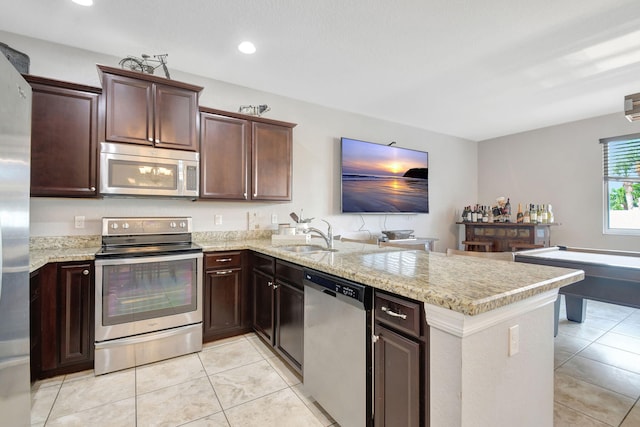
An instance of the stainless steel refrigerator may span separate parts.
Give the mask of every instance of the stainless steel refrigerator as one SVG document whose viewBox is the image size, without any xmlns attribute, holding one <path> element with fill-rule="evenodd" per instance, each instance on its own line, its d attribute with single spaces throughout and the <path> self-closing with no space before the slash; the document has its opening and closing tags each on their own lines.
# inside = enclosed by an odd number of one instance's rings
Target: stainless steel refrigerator
<svg viewBox="0 0 640 427">
<path fill-rule="evenodd" d="M 8 426 L 30 426 L 30 404 L 29 285 L 29 198 L 30 164 L 31 96 L 31 88 L 4 56 L 0 54 L 0 272 L 0 424 Z"/>
</svg>

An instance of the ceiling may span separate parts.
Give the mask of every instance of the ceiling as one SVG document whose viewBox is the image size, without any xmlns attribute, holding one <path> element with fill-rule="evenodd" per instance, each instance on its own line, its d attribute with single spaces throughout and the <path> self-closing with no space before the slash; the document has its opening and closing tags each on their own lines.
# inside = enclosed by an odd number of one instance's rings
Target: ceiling
<svg viewBox="0 0 640 427">
<path fill-rule="evenodd" d="M 95 0 L 92 8 L 81 7 L 68 0 L 16 0 L 3 3 L 0 24 L 1 30 L 120 57 L 145 53 L 168 53 L 168 67 L 309 102 L 478 141 L 585 118 L 617 112 L 623 114 L 623 96 L 640 91 L 640 0 L 193 0 Z M 253 41 L 259 50 L 251 57 L 238 52 L 236 46 L 245 39 Z"/>
</svg>

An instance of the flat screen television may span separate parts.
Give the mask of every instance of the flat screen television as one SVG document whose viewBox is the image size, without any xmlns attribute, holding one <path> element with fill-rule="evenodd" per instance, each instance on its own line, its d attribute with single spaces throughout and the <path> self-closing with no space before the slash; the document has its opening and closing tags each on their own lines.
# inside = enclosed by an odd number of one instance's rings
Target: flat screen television
<svg viewBox="0 0 640 427">
<path fill-rule="evenodd" d="M 341 205 L 343 213 L 429 213 L 428 194 L 428 153 L 420 151 L 341 137 Z"/>
</svg>

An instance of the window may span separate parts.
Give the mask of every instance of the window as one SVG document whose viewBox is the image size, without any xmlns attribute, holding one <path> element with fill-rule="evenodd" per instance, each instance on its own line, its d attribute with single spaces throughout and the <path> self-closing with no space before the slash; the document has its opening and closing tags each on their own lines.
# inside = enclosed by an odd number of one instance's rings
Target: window
<svg viewBox="0 0 640 427">
<path fill-rule="evenodd" d="M 600 140 L 603 150 L 603 155 L 604 217 L 604 234 L 640 235 L 640 134 L 634 134 Z"/>
</svg>

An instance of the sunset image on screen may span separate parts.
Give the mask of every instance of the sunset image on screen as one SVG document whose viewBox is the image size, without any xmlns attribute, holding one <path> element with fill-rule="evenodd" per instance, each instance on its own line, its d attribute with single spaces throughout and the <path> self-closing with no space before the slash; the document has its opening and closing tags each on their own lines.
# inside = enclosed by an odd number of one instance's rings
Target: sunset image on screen
<svg viewBox="0 0 640 427">
<path fill-rule="evenodd" d="M 425 152 L 355 140 L 342 137 L 342 212 L 351 212 L 428 213 L 428 154 Z"/>
</svg>

